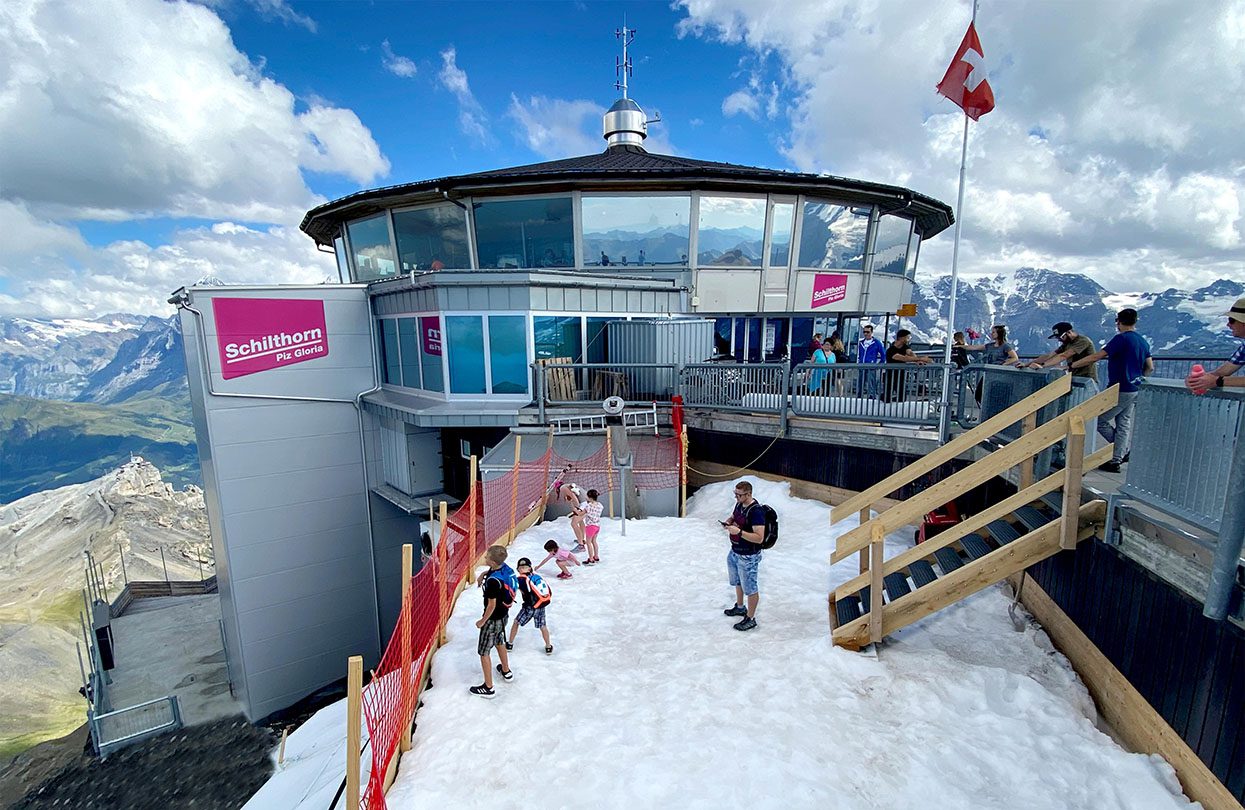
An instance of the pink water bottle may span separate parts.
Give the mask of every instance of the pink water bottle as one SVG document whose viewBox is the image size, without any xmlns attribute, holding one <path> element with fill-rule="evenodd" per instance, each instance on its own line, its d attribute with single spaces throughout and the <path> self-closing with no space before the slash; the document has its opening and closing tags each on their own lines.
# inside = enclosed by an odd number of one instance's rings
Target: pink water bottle
<svg viewBox="0 0 1245 810">
<path fill-rule="evenodd" d="M 1200 364 L 1194 364 L 1191 369 L 1191 377 L 1198 377 L 1205 373 L 1204 367 Z M 1206 392 L 1193 392 L 1197 395 L 1201 395 Z"/>
</svg>

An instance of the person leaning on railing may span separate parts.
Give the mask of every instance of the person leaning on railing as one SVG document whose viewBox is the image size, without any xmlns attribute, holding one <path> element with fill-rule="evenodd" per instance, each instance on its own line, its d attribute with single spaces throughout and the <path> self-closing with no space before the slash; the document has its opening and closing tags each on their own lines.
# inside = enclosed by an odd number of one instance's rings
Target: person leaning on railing
<svg viewBox="0 0 1245 810">
<path fill-rule="evenodd" d="M 982 352 L 982 363 L 989 365 L 1018 365 L 1020 361 L 1014 347 L 1007 340 L 1007 327 L 1002 324 L 997 324 L 991 327 L 991 342 L 986 344 L 964 346 L 964 352 Z M 983 379 L 979 376 L 975 392 L 975 399 L 979 405 L 982 399 Z"/>
<path fill-rule="evenodd" d="M 911 334 L 909 330 L 901 329 L 896 332 L 896 338 L 886 352 L 885 358 L 887 363 L 909 363 L 919 365 L 931 364 L 930 358 L 916 355 L 910 347 Z M 906 369 L 887 369 L 883 374 L 883 390 L 881 398 L 883 402 L 902 402 L 905 398 Z"/>
<path fill-rule="evenodd" d="M 1245 377 L 1234 376 L 1245 364 L 1245 296 L 1238 298 L 1230 310 L 1226 313 L 1228 328 L 1236 338 L 1242 340 L 1231 358 L 1215 369 L 1198 375 L 1190 374 L 1185 381 L 1186 387 L 1192 392 L 1199 395 L 1217 387 L 1245 387 Z"/>
<path fill-rule="evenodd" d="M 1114 443 L 1113 457 L 1098 468 L 1106 472 L 1119 473 L 1122 464 L 1128 461 L 1135 401 L 1139 393 L 1141 380 L 1153 372 L 1154 366 L 1149 343 L 1136 332 L 1138 313 L 1134 308 L 1126 308 L 1119 311 L 1115 320 L 1117 333 L 1102 349 L 1095 353 L 1071 362 L 1069 366 L 1073 371 L 1094 364 L 1103 359 L 1108 359 L 1108 386 L 1119 385 L 1117 404 L 1098 418 L 1098 430 L 1107 442 Z"/>
</svg>

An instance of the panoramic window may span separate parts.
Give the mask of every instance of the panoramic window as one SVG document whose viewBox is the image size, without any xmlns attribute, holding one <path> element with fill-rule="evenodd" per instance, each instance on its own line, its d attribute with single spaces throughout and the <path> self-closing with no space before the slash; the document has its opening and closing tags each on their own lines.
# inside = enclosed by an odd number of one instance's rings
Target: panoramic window
<svg viewBox="0 0 1245 810">
<path fill-rule="evenodd" d="M 548 198 L 478 202 L 473 205 L 478 256 L 480 268 L 521 268 L 572 267 L 574 262 L 574 246 L 572 201 L 570 197 Z"/>
<path fill-rule="evenodd" d="M 914 279 L 918 259 L 921 237 L 914 227 L 907 256 L 905 274 L 907 278 Z"/>
<path fill-rule="evenodd" d="M 862 270 L 869 216 L 869 208 L 851 207 L 829 202 L 807 201 L 804 206 L 802 228 L 798 255 L 800 267 L 822 269 L 830 269 Z"/>
<path fill-rule="evenodd" d="M 760 266 L 762 259 L 766 206 L 765 200 L 724 197 L 702 196 L 699 201 L 698 232 L 698 264 L 703 265 L 730 266 Z"/>
<path fill-rule="evenodd" d="M 402 273 L 446 269 L 462 269 L 470 267 L 465 210 L 456 205 L 448 203 L 420 209 L 393 212 L 394 228 Z"/>
<path fill-rule="evenodd" d="M 347 227 L 355 272 L 354 279 L 358 281 L 370 281 L 395 275 L 397 270 L 390 238 L 387 214 L 381 214 L 370 218 L 349 223 Z"/>
<path fill-rule="evenodd" d="M 419 317 L 420 333 L 420 350 L 423 390 L 441 392 L 444 388 L 442 361 L 442 335 L 440 317 L 435 315 Z"/>
<path fill-rule="evenodd" d="M 772 221 L 769 265 L 775 267 L 789 265 L 795 208 L 794 203 L 776 203 L 772 209 Z"/>
<path fill-rule="evenodd" d="M 571 363 L 583 363 L 581 335 L 581 318 L 577 316 L 538 316 L 533 318 L 533 324 L 535 357 L 539 359 L 562 358 L 569 358 Z"/>
<path fill-rule="evenodd" d="M 379 348 L 381 357 L 382 381 L 394 385 L 401 385 L 401 374 L 397 321 L 393 319 L 383 319 L 380 321 Z"/>
<path fill-rule="evenodd" d="M 905 272 L 907 255 L 912 228 L 912 221 L 901 217 L 886 215 L 879 218 L 875 242 L 873 265 L 874 272 L 901 275 Z"/>
<path fill-rule="evenodd" d="M 416 318 L 402 318 L 397 321 L 398 327 L 398 339 L 401 355 L 401 384 L 405 387 L 421 389 L 420 358 Z"/>
<path fill-rule="evenodd" d="M 446 331 L 448 340 L 450 392 L 458 394 L 482 394 L 486 392 L 484 345 L 482 320 L 480 316 L 446 316 Z"/>
<path fill-rule="evenodd" d="M 526 394 L 528 390 L 528 371 L 526 329 L 526 318 L 522 316 L 489 316 L 489 350 L 492 394 Z"/>
<path fill-rule="evenodd" d="M 339 272 L 344 278 L 352 278 L 348 261 L 345 244 L 345 240 L 342 236 L 338 236 L 333 241 L 335 255 Z"/>
<path fill-rule="evenodd" d="M 585 196 L 582 200 L 581 216 L 585 266 L 627 266 L 686 265 L 688 261 L 690 196 L 667 196 L 645 197 L 631 196 L 593 197 Z"/>
</svg>

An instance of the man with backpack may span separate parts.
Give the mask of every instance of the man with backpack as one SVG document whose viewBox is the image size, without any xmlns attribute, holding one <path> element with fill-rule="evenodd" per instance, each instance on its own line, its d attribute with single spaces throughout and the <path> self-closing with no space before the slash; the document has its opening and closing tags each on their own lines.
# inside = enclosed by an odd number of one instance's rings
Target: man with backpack
<svg viewBox="0 0 1245 810">
<path fill-rule="evenodd" d="M 767 541 L 768 508 L 757 502 L 752 495 L 752 484 L 746 480 L 741 480 L 735 485 L 734 492 L 736 503 L 730 519 L 720 522 L 730 537 L 731 549 L 727 558 L 728 576 L 730 584 L 735 587 L 736 599 L 733 607 L 724 611 L 725 616 L 742 617 L 734 626 L 735 630 L 746 631 L 757 627 L 755 616 L 759 598 L 758 576 L 763 546 Z M 774 523 L 776 537 L 776 519 Z"/>
<path fill-rule="evenodd" d="M 509 608 L 513 604 L 518 586 L 518 580 L 514 570 L 505 564 L 507 549 L 500 545 L 492 545 L 485 551 L 484 559 L 490 569 L 480 576 L 477 585 L 483 589 L 484 612 L 475 625 L 480 629 L 477 650 L 482 666 L 484 681 L 482 685 L 470 687 L 471 694 L 490 699 L 495 696 L 492 673 L 491 650 L 496 647 L 500 662 L 495 669 L 507 682 L 513 678 L 509 663 L 505 644 L 506 626 Z"/>
</svg>

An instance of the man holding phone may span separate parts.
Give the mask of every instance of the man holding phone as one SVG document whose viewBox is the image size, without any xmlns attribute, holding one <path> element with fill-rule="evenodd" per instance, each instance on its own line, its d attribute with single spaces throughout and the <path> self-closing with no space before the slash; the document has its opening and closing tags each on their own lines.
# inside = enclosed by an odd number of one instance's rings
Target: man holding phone
<svg viewBox="0 0 1245 810">
<path fill-rule="evenodd" d="M 742 479 L 734 487 L 735 506 L 730 519 L 720 522 L 730 537 L 731 547 L 727 560 L 729 583 L 736 588 L 736 600 L 734 606 L 724 611 L 724 615 L 743 618 L 733 626 L 737 630 L 746 631 L 757 627 L 755 615 L 759 599 L 758 575 L 762 552 L 761 547 L 765 534 L 765 509 L 753 498 L 751 482 Z"/>
</svg>

